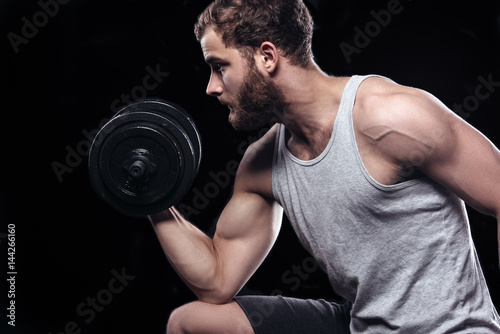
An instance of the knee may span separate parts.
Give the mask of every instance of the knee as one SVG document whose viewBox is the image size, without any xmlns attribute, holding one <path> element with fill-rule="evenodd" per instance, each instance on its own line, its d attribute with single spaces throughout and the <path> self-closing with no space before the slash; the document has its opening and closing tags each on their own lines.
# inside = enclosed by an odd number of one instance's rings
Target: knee
<svg viewBox="0 0 500 334">
<path fill-rule="evenodd" d="M 225 333 L 254 333 L 246 316 L 241 308 L 235 302 L 219 305 L 209 304 L 199 301 L 195 301 L 184 305 L 174 310 L 170 315 L 167 325 L 167 334 L 183 334 L 206 333 L 214 333 L 218 334 Z"/>
<path fill-rule="evenodd" d="M 190 318 L 190 314 L 193 314 L 190 310 L 190 304 L 187 304 L 173 310 L 170 315 L 168 320 L 167 327 L 167 334 L 184 334 L 189 333 L 188 328 L 189 321 L 187 320 Z"/>
<path fill-rule="evenodd" d="M 199 301 L 194 301 L 181 306 L 173 310 L 169 317 L 167 325 L 167 334 L 193 334 L 207 331 L 205 327 L 206 326 L 204 314 L 207 304 Z"/>
</svg>

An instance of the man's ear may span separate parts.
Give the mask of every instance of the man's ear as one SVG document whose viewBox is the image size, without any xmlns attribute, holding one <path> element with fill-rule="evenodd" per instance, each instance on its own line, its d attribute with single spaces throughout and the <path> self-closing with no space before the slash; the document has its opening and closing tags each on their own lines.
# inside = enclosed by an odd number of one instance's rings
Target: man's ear
<svg viewBox="0 0 500 334">
<path fill-rule="evenodd" d="M 263 42 L 260 47 L 258 51 L 258 58 L 262 66 L 269 74 L 273 74 L 276 70 L 277 67 L 280 60 L 280 56 L 278 51 L 276 47 L 273 43 L 269 42 Z"/>
</svg>

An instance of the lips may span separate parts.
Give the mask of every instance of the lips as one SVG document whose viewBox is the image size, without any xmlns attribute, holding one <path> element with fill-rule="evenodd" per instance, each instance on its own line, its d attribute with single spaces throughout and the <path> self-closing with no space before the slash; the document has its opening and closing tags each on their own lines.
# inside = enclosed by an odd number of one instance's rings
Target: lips
<svg viewBox="0 0 500 334">
<path fill-rule="evenodd" d="M 219 101 L 222 105 L 227 106 L 230 110 L 231 112 L 233 109 L 233 108 L 231 104 L 227 101 L 220 99 Z"/>
</svg>

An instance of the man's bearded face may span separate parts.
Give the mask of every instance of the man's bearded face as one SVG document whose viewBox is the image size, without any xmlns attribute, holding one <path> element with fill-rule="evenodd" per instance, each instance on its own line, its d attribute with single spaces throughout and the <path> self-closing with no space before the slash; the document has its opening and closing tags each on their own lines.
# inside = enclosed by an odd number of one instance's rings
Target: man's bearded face
<svg viewBox="0 0 500 334">
<path fill-rule="evenodd" d="M 278 87 L 272 82 L 270 78 L 265 77 L 256 67 L 253 57 L 249 62 L 250 63 L 242 85 L 239 90 L 235 99 L 226 99 L 222 97 L 218 99 L 222 104 L 226 104 L 230 109 L 229 121 L 236 130 L 242 130 L 249 131 L 258 129 L 273 122 L 282 113 L 284 106 L 284 98 L 282 93 Z"/>
</svg>

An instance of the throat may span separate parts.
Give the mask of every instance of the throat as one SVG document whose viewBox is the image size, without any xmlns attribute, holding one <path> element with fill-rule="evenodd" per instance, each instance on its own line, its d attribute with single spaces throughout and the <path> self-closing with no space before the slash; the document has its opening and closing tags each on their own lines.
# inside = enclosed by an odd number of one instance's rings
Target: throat
<svg viewBox="0 0 500 334">
<path fill-rule="evenodd" d="M 305 137 L 294 136 L 288 131 L 286 131 L 286 145 L 291 154 L 297 158 L 301 160 L 306 161 L 312 160 L 320 156 L 324 151 L 327 147 L 330 140 L 332 134 L 332 130 L 328 131 L 325 131 L 318 133 L 314 136 L 308 138 L 304 136 Z"/>
</svg>

